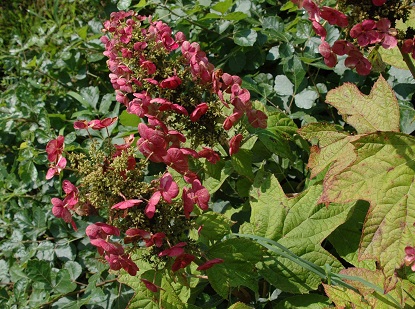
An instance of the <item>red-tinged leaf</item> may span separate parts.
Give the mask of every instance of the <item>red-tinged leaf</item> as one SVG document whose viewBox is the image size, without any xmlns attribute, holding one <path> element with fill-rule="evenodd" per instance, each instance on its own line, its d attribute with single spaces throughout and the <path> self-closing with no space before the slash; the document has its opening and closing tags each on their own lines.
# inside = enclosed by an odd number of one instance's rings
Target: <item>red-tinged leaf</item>
<svg viewBox="0 0 415 309">
<path fill-rule="evenodd" d="M 403 307 L 405 306 L 413 307 L 415 304 L 413 297 L 408 292 L 414 290 L 415 285 L 406 280 L 398 279 L 395 275 L 391 280 L 384 275 L 381 270 L 370 270 L 362 268 L 349 268 L 341 271 L 340 274 L 362 279 L 363 281 L 344 279 L 344 281 L 354 287 L 358 292 L 334 286 L 324 285 L 325 292 L 335 304 L 336 308 L 352 306 L 358 304 L 362 307 L 357 308 L 399 308 L 398 304 Z"/>
<path fill-rule="evenodd" d="M 325 203 L 343 203 L 361 199 L 369 202 L 370 206 L 364 223 L 360 245 L 359 259 L 376 259 L 386 275 L 393 276 L 396 270 L 404 264 L 405 250 L 406 246 L 415 244 L 415 202 L 413 198 L 415 191 L 413 184 L 415 180 L 415 164 L 413 158 L 413 154 L 415 150 L 415 139 L 411 136 L 400 133 L 388 132 L 379 132 L 360 137 L 352 143 L 355 148 L 356 158 L 348 167 L 336 172 L 332 177 L 325 179 L 323 194 L 319 201 Z"/>
<path fill-rule="evenodd" d="M 327 103 L 335 107 L 343 117 L 345 121 L 354 127 L 358 133 L 368 133 L 378 131 L 392 131 L 399 132 L 399 126 L 400 118 L 398 102 L 392 89 L 384 78 L 381 75 L 374 85 L 369 95 L 365 95 L 360 92 L 356 85 L 351 83 L 347 83 L 333 90 L 329 91 L 326 98 Z"/>
</svg>

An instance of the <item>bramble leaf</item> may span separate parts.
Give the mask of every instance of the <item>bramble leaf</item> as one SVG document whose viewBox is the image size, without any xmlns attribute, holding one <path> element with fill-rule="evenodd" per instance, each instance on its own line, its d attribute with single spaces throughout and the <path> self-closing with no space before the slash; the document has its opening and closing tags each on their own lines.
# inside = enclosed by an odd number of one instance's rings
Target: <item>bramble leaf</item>
<svg viewBox="0 0 415 309">
<path fill-rule="evenodd" d="M 347 83 L 333 90 L 329 91 L 326 98 L 326 102 L 335 107 L 343 117 L 345 121 L 354 127 L 359 134 L 380 131 L 392 131 L 399 132 L 399 109 L 398 102 L 392 89 L 384 78 L 381 75 L 374 85 L 369 95 L 365 95 L 360 92 L 355 84 Z"/>
<path fill-rule="evenodd" d="M 239 31 L 234 34 L 234 43 L 240 46 L 253 46 L 257 39 L 258 34 L 257 33 L 255 30 L 249 29 L 246 29 Z"/>
</svg>

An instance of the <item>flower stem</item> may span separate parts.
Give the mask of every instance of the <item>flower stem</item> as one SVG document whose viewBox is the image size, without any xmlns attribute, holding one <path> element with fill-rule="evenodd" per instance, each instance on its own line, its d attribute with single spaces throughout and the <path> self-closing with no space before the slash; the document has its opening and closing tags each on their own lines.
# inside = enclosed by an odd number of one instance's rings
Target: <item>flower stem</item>
<svg viewBox="0 0 415 309">
<path fill-rule="evenodd" d="M 408 53 L 404 53 L 400 47 L 399 49 L 402 55 L 403 59 L 411 73 L 414 79 L 415 79 L 415 66 L 409 54 Z"/>
</svg>

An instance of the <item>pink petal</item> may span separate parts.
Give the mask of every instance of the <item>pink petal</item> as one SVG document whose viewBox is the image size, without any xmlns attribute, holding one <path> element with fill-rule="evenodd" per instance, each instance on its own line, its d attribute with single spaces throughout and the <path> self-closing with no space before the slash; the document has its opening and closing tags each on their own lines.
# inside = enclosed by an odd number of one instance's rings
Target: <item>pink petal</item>
<svg viewBox="0 0 415 309">
<path fill-rule="evenodd" d="M 206 104 L 208 103 L 200 103 L 190 115 L 190 119 L 192 122 L 196 122 L 197 121 L 206 113 L 209 108 L 210 107 Z"/>
<path fill-rule="evenodd" d="M 145 284 L 146 288 L 152 292 L 157 292 L 162 289 L 162 288 L 147 280 L 142 278 L 143 279 L 139 279 Z"/>
<path fill-rule="evenodd" d="M 167 173 L 163 175 L 163 176 L 160 180 L 160 185 L 161 193 L 165 201 L 169 203 L 172 203 L 172 199 L 176 197 L 178 195 L 179 191 L 178 185 L 174 181 L 170 173 Z"/>
<path fill-rule="evenodd" d="M 135 206 L 143 202 L 144 201 L 136 199 L 132 199 L 130 200 L 126 200 L 118 203 L 112 206 L 111 209 L 119 209 L 121 210 L 130 208 Z"/>
<path fill-rule="evenodd" d="M 144 212 L 149 219 L 153 218 L 154 215 L 156 210 L 156 206 L 158 203 L 161 197 L 161 193 L 160 191 L 156 191 L 151 197 L 149 200 Z"/>
</svg>

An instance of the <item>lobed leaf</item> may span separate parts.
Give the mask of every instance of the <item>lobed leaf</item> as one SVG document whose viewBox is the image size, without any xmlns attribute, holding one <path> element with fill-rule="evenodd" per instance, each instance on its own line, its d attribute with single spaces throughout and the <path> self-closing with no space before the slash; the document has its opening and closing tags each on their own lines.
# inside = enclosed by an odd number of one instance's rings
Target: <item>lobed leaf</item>
<svg viewBox="0 0 415 309">
<path fill-rule="evenodd" d="M 231 238 L 218 243 L 210 247 L 207 253 L 209 258 L 220 258 L 224 260 L 224 262 L 216 265 L 206 271 L 211 285 L 216 292 L 224 298 L 227 298 L 232 288 L 242 286 L 249 287 L 253 292 L 258 292 L 258 274 L 255 268 L 255 264 L 261 261 L 263 253 L 260 246 L 256 243 L 246 238 Z"/>
<path fill-rule="evenodd" d="M 358 137 L 349 135 L 347 132 L 342 131 L 340 127 L 332 124 L 316 123 L 305 126 L 297 131 L 300 135 L 315 145 L 311 146 L 309 161 L 307 166 L 311 171 L 310 178 L 313 178 L 331 165 L 329 172 L 326 175 L 326 179 L 347 167 L 352 162 L 355 160 L 356 155 L 354 151 L 354 146 L 350 143 Z"/>
<path fill-rule="evenodd" d="M 356 85 L 350 83 L 346 83 L 336 89 L 329 91 L 326 98 L 326 102 L 335 107 L 343 117 L 346 122 L 354 127 L 358 133 L 368 133 L 378 131 L 392 131 L 399 132 L 399 109 L 398 102 L 392 89 L 384 78 L 381 75 L 374 85 L 369 95 L 365 95 L 360 92 Z"/>
<path fill-rule="evenodd" d="M 387 132 L 378 132 L 363 136 L 352 142 L 357 156 L 355 161 L 342 171 L 325 181 L 323 193 L 320 202 L 328 203 L 332 202 L 341 203 L 349 202 L 361 199 L 370 202 L 370 207 L 364 224 L 359 254 L 359 259 L 376 259 L 387 276 L 393 276 L 396 269 L 402 267 L 405 254 L 404 247 L 415 244 L 415 230 L 414 226 L 415 220 L 415 193 L 413 185 L 415 178 L 415 164 L 414 159 L 415 141 L 413 137 L 401 133 Z"/>
<path fill-rule="evenodd" d="M 391 281 L 383 274 L 381 270 L 370 270 L 362 268 L 349 268 L 341 271 L 340 274 L 344 276 L 346 282 L 356 288 L 356 291 L 346 290 L 333 286 L 324 285 L 324 289 L 330 298 L 336 304 L 336 308 L 358 304 L 363 308 L 378 308 L 382 309 L 397 308 L 402 308 L 408 306 L 413 307 L 415 303 L 411 296 L 409 293 L 414 291 L 415 286 L 407 280 L 402 280 L 395 278 Z M 366 283 L 347 279 L 349 276 L 362 279 L 368 283 Z M 385 287 L 384 290 L 374 290 L 375 285 L 377 287 L 381 286 Z"/>
<path fill-rule="evenodd" d="M 355 204 L 338 204 L 327 207 L 317 202 L 322 192 L 322 185 L 314 185 L 291 199 L 286 196 L 276 178 L 271 175 L 261 176 L 259 172 L 251 191 L 251 218 L 249 223 L 241 226 L 241 233 L 257 235 L 277 241 L 298 256 L 320 266 L 328 264 L 336 270 L 343 268 L 338 260 L 320 246 L 322 242 L 336 227 L 345 222 Z M 294 293 L 303 293 L 316 289 L 321 282 L 320 277 L 307 271 L 297 264 L 288 259 L 272 254 L 270 258 L 258 266 L 261 274 L 271 283 L 281 290 Z"/>
</svg>

